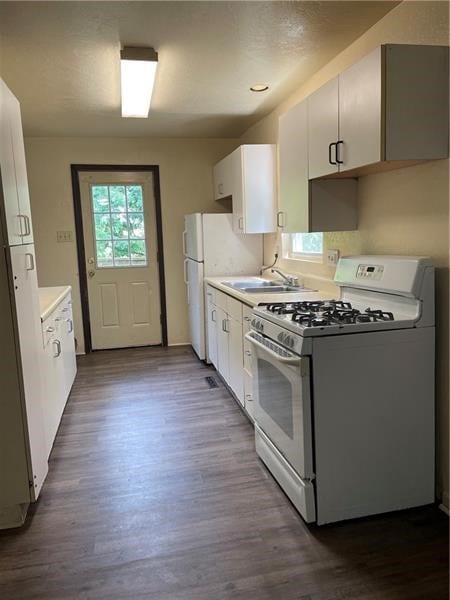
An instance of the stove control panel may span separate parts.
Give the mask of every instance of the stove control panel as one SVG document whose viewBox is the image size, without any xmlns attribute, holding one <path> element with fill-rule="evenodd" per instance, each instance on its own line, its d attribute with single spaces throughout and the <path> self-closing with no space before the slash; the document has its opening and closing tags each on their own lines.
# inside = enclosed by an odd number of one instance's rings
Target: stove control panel
<svg viewBox="0 0 450 600">
<path fill-rule="evenodd" d="M 377 281 L 381 280 L 383 273 L 384 269 L 384 265 L 377 265 L 359 264 L 357 268 L 357 272 L 356 277 L 357 279 Z"/>
</svg>

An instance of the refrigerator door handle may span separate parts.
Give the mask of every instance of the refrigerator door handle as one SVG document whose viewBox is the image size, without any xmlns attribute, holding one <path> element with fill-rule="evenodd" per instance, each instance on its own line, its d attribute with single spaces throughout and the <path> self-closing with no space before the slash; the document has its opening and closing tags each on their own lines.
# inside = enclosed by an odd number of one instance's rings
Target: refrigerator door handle
<svg viewBox="0 0 450 600">
<path fill-rule="evenodd" d="M 184 262 L 184 282 L 187 286 L 189 283 L 187 272 L 187 267 L 189 259 L 185 259 Z"/>
<path fill-rule="evenodd" d="M 182 236 L 183 252 L 184 256 L 187 256 L 187 230 L 184 230 Z"/>
<path fill-rule="evenodd" d="M 27 253 L 25 254 L 26 260 L 26 270 L 29 271 L 33 271 L 35 268 L 35 262 L 34 255 L 31 253 Z"/>
</svg>

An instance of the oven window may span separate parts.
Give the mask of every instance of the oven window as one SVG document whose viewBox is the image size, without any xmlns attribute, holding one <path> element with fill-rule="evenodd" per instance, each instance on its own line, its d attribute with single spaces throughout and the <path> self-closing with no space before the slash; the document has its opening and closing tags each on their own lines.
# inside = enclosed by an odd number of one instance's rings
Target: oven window
<svg viewBox="0 0 450 600">
<path fill-rule="evenodd" d="M 281 371 L 265 360 L 258 358 L 258 374 L 259 378 L 258 382 L 259 402 L 260 406 L 266 413 L 284 432 L 288 436 L 293 440 L 293 410 L 292 387 L 290 381 L 283 375 Z"/>
</svg>

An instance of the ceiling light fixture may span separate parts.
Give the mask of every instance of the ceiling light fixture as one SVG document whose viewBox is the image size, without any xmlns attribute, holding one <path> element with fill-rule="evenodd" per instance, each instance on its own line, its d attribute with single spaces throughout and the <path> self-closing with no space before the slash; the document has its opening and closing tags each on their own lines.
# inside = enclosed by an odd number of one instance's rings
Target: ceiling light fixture
<svg viewBox="0 0 450 600">
<path fill-rule="evenodd" d="M 147 47 L 124 47 L 121 51 L 121 89 L 122 117 L 144 118 L 148 117 L 158 62 L 158 55 L 153 48 Z"/>
<path fill-rule="evenodd" d="M 256 92 L 263 92 L 268 90 L 269 89 L 269 85 L 265 84 L 256 84 L 250 87 L 250 89 L 251 91 Z"/>
</svg>

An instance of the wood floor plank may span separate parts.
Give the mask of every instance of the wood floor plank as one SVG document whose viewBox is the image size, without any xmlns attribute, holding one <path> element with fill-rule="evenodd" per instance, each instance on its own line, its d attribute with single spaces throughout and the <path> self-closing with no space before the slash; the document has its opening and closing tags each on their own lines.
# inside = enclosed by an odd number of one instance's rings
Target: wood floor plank
<svg viewBox="0 0 450 600">
<path fill-rule="evenodd" d="M 98 352 L 79 359 L 79 371 L 51 455 L 49 474 L 38 503 L 32 507 L 24 529 L 0 533 L 0 599 L 5 600 L 88 600 L 115 599 L 182 600 L 443 600 L 448 598 L 448 520 L 435 506 L 324 527 L 306 526 L 254 452 L 253 428 L 220 382 L 212 390 L 204 379 L 215 372 L 197 360 L 188 347 L 166 349 L 150 348 Z"/>
</svg>

